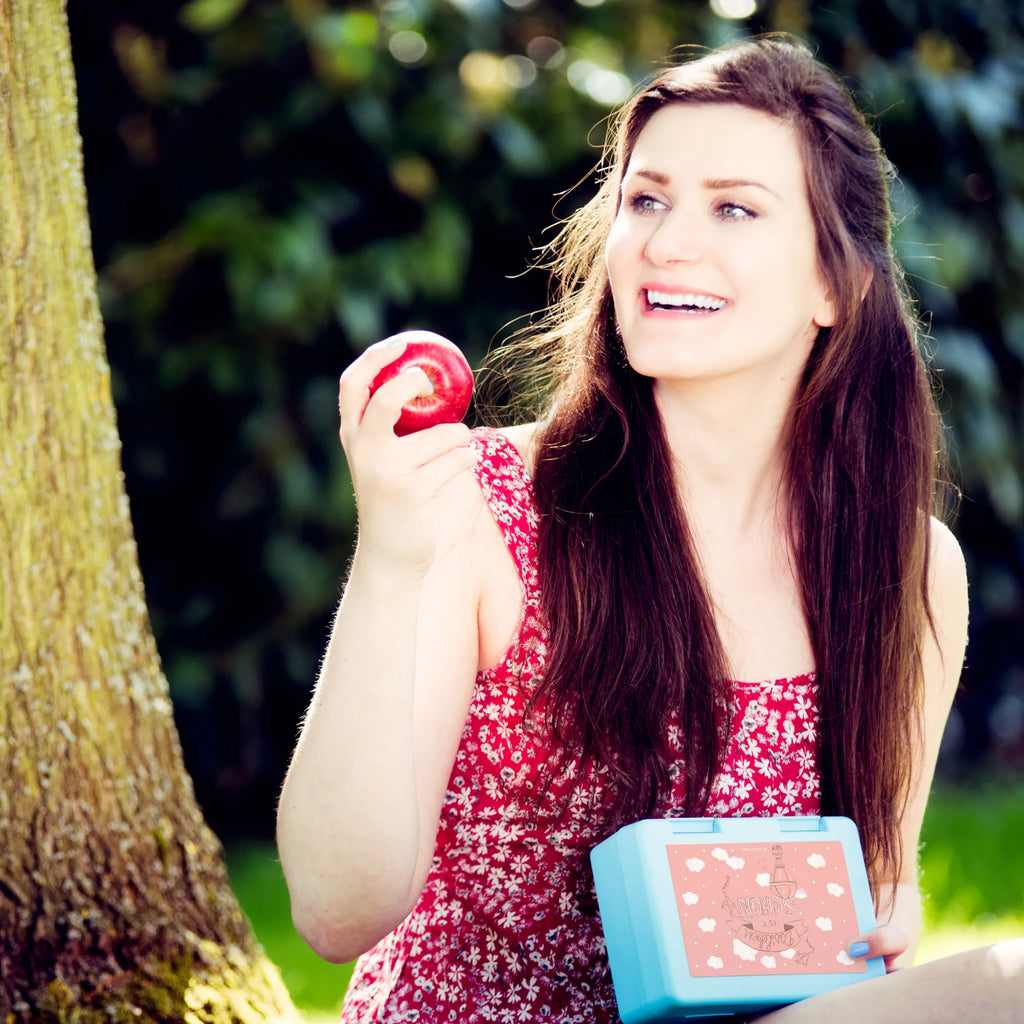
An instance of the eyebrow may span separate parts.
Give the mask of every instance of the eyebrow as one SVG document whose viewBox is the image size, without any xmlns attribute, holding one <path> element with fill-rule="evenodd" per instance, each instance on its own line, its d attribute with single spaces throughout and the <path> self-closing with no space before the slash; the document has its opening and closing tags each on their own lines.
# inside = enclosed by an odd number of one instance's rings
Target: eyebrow
<svg viewBox="0 0 1024 1024">
<path fill-rule="evenodd" d="M 748 187 L 758 188 L 780 199 L 779 193 L 763 183 L 749 179 L 737 178 L 715 178 L 704 180 L 702 184 L 708 191 L 719 191 L 737 188 Z M 638 177 L 644 178 L 662 186 L 670 185 L 670 177 L 660 172 L 644 168 L 631 172 Z"/>
</svg>

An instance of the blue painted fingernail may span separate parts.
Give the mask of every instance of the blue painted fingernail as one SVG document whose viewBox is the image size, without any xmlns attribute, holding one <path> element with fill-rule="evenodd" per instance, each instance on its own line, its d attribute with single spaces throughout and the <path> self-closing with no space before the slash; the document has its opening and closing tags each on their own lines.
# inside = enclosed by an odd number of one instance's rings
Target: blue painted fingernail
<svg viewBox="0 0 1024 1024">
<path fill-rule="evenodd" d="M 866 942 L 854 942 L 849 947 L 849 955 L 854 958 L 858 958 L 865 957 L 870 951 L 870 945 Z"/>
<path fill-rule="evenodd" d="M 398 335 L 393 335 L 385 340 L 385 347 L 390 348 L 397 348 L 401 344 L 403 339 Z"/>
</svg>

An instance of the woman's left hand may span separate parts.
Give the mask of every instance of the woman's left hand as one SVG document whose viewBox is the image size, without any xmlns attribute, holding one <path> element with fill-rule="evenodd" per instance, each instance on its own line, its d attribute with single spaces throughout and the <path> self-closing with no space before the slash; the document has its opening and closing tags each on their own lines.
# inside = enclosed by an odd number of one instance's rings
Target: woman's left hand
<svg viewBox="0 0 1024 1024">
<path fill-rule="evenodd" d="M 920 933 L 921 919 L 921 901 L 918 887 L 915 881 L 905 881 L 894 885 L 881 885 L 878 897 L 881 923 L 873 930 L 862 935 L 851 941 L 847 948 L 848 954 L 856 959 L 884 957 L 887 973 L 912 965 Z"/>
<path fill-rule="evenodd" d="M 904 957 L 910 950 L 911 940 L 906 930 L 897 923 L 887 923 L 855 939 L 847 948 L 848 954 L 856 959 L 884 957 L 887 973 L 909 965 L 910 956 Z"/>
</svg>

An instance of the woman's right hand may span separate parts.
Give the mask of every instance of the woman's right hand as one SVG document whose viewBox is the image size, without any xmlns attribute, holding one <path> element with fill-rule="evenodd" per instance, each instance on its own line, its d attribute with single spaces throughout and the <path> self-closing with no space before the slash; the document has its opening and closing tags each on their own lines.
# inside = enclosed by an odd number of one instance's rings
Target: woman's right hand
<svg viewBox="0 0 1024 1024">
<path fill-rule="evenodd" d="M 463 424 L 440 424 L 400 438 L 393 430 L 403 406 L 418 395 L 430 394 L 431 384 L 423 370 L 413 367 L 399 373 L 371 394 L 370 386 L 380 370 L 402 354 L 406 342 L 395 345 L 378 341 L 344 370 L 339 385 L 340 439 L 350 466 L 359 514 L 359 552 L 382 561 L 394 570 L 423 576 L 437 555 L 436 498 L 443 488 L 459 475 L 471 469 L 476 458 L 470 446 L 470 430 Z"/>
<path fill-rule="evenodd" d="M 470 431 L 463 424 L 442 424 L 400 437 L 393 430 L 403 404 L 431 386 L 419 369 L 400 372 L 371 395 L 371 385 L 378 372 L 401 354 L 403 347 L 377 343 L 346 368 L 340 383 L 341 440 L 350 465 L 360 517 L 357 545 L 318 680 L 285 781 L 278 807 L 278 847 L 297 929 L 323 958 L 339 962 L 354 958 L 394 928 L 412 909 L 430 870 L 444 796 L 471 701 L 480 658 L 479 615 L 487 567 L 497 531 L 471 469 L 475 460 Z M 498 535 L 497 558 L 508 558 Z"/>
</svg>

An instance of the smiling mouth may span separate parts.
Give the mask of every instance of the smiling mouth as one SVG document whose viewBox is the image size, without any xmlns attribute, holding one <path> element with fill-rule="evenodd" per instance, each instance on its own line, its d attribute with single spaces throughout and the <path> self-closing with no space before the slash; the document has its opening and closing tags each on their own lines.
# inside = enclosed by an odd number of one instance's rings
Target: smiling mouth
<svg viewBox="0 0 1024 1024">
<path fill-rule="evenodd" d="M 726 304 L 726 300 L 716 296 L 694 293 L 669 293 L 647 289 L 643 292 L 648 310 L 667 310 L 692 314 L 706 314 L 715 312 L 723 308 Z"/>
</svg>

